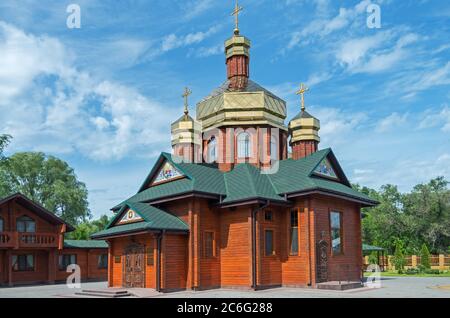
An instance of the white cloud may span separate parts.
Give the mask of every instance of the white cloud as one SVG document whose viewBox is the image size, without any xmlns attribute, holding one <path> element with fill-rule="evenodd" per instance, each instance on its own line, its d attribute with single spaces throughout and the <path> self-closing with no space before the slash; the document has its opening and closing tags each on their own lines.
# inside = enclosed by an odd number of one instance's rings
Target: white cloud
<svg viewBox="0 0 450 318">
<path fill-rule="evenodd" d="M 421 121 L 419 125 L 419 129 L 424 129 L 436 127 L 440 127 L 441 130 L 445 132 L 450 132 L 450 108 L 448 105 L 444 105 L 440 111 L 436 112 L 434 112 L 430 110 L 427 111 L 425 116 L 423 120 Z"/>
<path fill-rule="evenodd" d="M 188 54 L 188 56 L 194 56 L 198 58 L 202 58 L 216 55 L 223 54 L 224 52 L 224 46 L 222 43 L 220 44 L 208 47 L 202 47 L 195 49 L 191 49 Z"/>
<path fill-rule="evenodd" d="M 349 141 L 349 135 L 361 127 L 362 124 L 367 121 L 368 117 L 364 112 L 347 113 L 337 108 L 330 108 L 328 107 L 322 108 L 317 107 L 313 112 L 315 117 L 320 119 L 321 125 L 320 135 L 322 140 L 322 144 L 329 145 L 338 145 Z"/>
<path fill-rule="evenodd" d="M 403 125 L 407 122 L 408 114 L 404 114 L 402 115 L 395 112 L 384 118 L 377 123 L 376 130 L 377 132 L 382 133 L 390 131 L 399 127 Z"/>
<path fill-rule="evenodd" d="M 363 0 L 353 7 L 351 8 L 340 8 L 339 12 L 336 16 L 329 18 L 319 18 L 312 21 L 301 30 L 292 32 L 290 36 L 290 40 L 287 46 L 287 49 L 292 49 L 300 45 L 307 45 L 312 39 L 317 37 L 321 38 L 340 30 L 352 24 L 357 16 L 363 13 L 371 2 L 370 0 Z M 318 5 L 318 13 L 325 11 L 325 2 L 319 0 Z"/>
<path fill-rule="evenodd" d="M 219 28 L 218 26 L 214 26 L 203 32 L 201 31 L 187 34 L 183 36 L 178 36 L 173 33 L 165 37 L 162 41 L 161 48 L 161 52 L 163 53 L 177 48 L 199 43 L 201 42 L 210 36 L 218 32 Z"/>
<path fill-rule="evenodd" d="M 415 42 L 420 38 L 417 34 L 410 33 L 398 38 L 395 44 L 392 48 L 386 48 L 386 44 L 395 35 L 391 32 L 387 31 L 378 33 L 374 36 L 358 38 L 349 40 L 343 43 L 336 53 L 336 58 L 341 65 L 345 67 L 350 73 L 373 73 L 390 70 L 398 63 L 406 58 L 409 53 L 405 47 Z"/>
<path fill-rule="evenodd" d="M 0 123 L 0 131 L 9 133 L 14 136 L 16 143 L 20 145 L 18 149 L 49 151 L 53 153 L 78 153 L 95 160 L 116 160 L 130 155 L 139 156 L 153 155 L 154 146 L 165 148 L 162 143 L 166 140 L 170 120 L 176 116 L 172 111 L 155 101 L 142 95 L 134 89 L 115 82 L 98 80 L 86 72 L 80 71 L 73 66 L 74 60 L 63 45 L 55 38 L 43 37 L 27 34 L 11 25 L 0 22 L 0 50 L 2 54 L 0 61 L 0 112 L 2 116 Z"/>
</svg>

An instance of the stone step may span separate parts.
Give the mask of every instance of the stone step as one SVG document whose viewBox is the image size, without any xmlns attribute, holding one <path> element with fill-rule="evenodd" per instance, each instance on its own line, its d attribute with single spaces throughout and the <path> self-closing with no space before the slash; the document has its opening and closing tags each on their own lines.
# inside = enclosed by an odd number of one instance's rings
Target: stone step
<svg viewBox="0 0 450 318">
<path fill-rule="evenodd" d="M 340 291 L 352 289 L 361 288 L 364 286 L 361 282 L 354 282 L 340 281 L 342 282 L 336 281 L 330 281 L 328 282 L 318 283 L 317 286 L 318 289 L 334 290 L 338 290 Z"/>
<path fill-rule="evenodd" d="M 133 297 L 134 295 L 125 290 L 82 290 L 84 291 L 74 293 L 77 296 L 93 297 L 108 298 L 116 298 L 129 297 Z"/>
</svg>

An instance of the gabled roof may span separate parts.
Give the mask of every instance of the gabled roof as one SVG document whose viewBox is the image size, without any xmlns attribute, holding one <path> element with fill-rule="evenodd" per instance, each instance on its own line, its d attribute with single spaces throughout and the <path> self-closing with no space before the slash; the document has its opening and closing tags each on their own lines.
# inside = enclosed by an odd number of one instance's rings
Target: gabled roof
<svg viewBox="0 0 450 318">
<path fill-rule="evenodd" d="M 278 172 L 271 174 L 265 174 L 259 169 L 249 164 L 239 164 L 230 172 L 222 172 L 214 165 L 181 163 L 178 158 L 164 152 L 160 157 L 138 193 L 112 209 L 116 211 L 123 207 L 127 203 L 150 203 L 177 198 L 191 193 L 208 195 L 212 199 L 216 199 L 219 204 L 228 205 L 257 199 L 273 201 L 279 203 L 289 203 L 289 197 L 314 193 L 319 193 L 347 198 L 360 203 L 364 206 L 372 206 L 378 203 L 367 196 L 353 189 L 335 156 L 331 149 L 324 149 L 298 160 L 290 159 L 279 161 Z M 169 161 L 172 165 L 187 177 L 146 188 L 165 160 Z M 316 174 L 315 170 L 325 158 L 330 162 L 337 177 L 337 180 Z"/>
<path fill-rule="evenodd" d="M 268 175 L 260 173 L 262 172 L 251 164 L 239 164 L 232 170 L 224 174 L 224 178 L 226 187 L 226 197 L 221 203 L 225 203 L 235 202 L 239 201 L 253 199 L 262 199 L 287 203 L 287 202 L 282 196 L 278 195 Z"/>
<path fill-rule="evenodd" d="M 188 225 L 183 221 L 171 213 L 165 211 L 144 203 L 125 203 L 123 206 L 113 219 L 108 225 L 105 230 L 99 232 L 92 235 L 92 238 L 104 238 L 118 235 L 126 233 L 160 231 L 158 230 L 178 231 L 185 232 L 189 231 Z M 129 209 L 131 209 L 142 217 L 143 221 L 119 225 L 117 223 L 123 215 Z"/>
<path fill-rule="evenodd" d="M 66 232 L 70 232 L 75 230 L 75 228 L 57 216 L 53 213 L 49 211 L 39 204 L 36 203 L 28 198 L 24 195 L 20 193 L 17 193 L 1 199 L 0 200 L 0 205 L 1 205 L 10 201 L 15 201 L 19 204 L 32 211 L 45 220 L 52 224 L 57 225 L 66 224 Z"/>
</svg>

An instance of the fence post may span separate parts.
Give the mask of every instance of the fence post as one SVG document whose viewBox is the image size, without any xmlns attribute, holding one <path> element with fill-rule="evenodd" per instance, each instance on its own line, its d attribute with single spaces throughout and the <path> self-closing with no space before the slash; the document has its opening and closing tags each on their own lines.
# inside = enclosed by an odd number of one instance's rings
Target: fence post
<svg viewBox="0 0 450 318">
<path fill-rule="evenodd" d="M 416 255 L 412 255 L 411 258 L 411 260 L 412 264 L 411 264 L 413 268 L 417 267 L 417 257 Z"/>
<path fill-rule="evenodd" d="M 387 263 L 388 267 L 388 270 L 392 270 L 393 269 L 392 260 L 392 256 L 388 255 L 390 256 L 387 256 L 387 260 L 388 264 Z"/>
<path fill-rule="evenodd" d="M 445 256 L 443 254 L 439 254 L 439 268 L 440 270 L 444 270 L 445 268 Z"/>
<path fill-rule="evenodd" d="M 364 265 L 369 265 L 369 256 L 365 256 L 364 259 Z"/>
</svg>

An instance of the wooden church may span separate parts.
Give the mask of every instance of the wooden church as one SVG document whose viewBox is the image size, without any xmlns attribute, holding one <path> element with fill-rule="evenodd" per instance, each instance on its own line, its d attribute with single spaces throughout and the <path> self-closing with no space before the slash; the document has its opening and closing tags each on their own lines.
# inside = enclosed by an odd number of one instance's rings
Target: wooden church
<svg viewBox="0 0 450 318">
<path fill-rule="evenodd" d="M 233 36 L 225 42 L 227 81 L 197 104 L 196 120 L 189 115 L 187 98 L 191 91 L 185 91 L 185 114 L 171 126 L 173 154 L 162 153 L 137 193 L 113 208 L 115 216 L 106 229 L 92 236 L 109 242 L 108 279 L 110 287 L 129 287 L 151 288 L 159 291 L 192 290 L 230 287 L 256 289 L 280 286 L 316 287 L 318 283 L 339 280 L 360 281 L 362 269 L 361 208 L 374 206 L 377 202 L 354 190 L 331 149 L 318 150 L 320 122 L 306 111 L 303 95 L 307 90 L 303 85 L 298 93 L 302 98 L 301 112 L 285 125 L 287 114 L 285 102 L 250 79 L 250 40 L 240 34 L 237 23 L 237 15 L 241 9 L 236 6 L 236 27 Z"/>
</svg>

